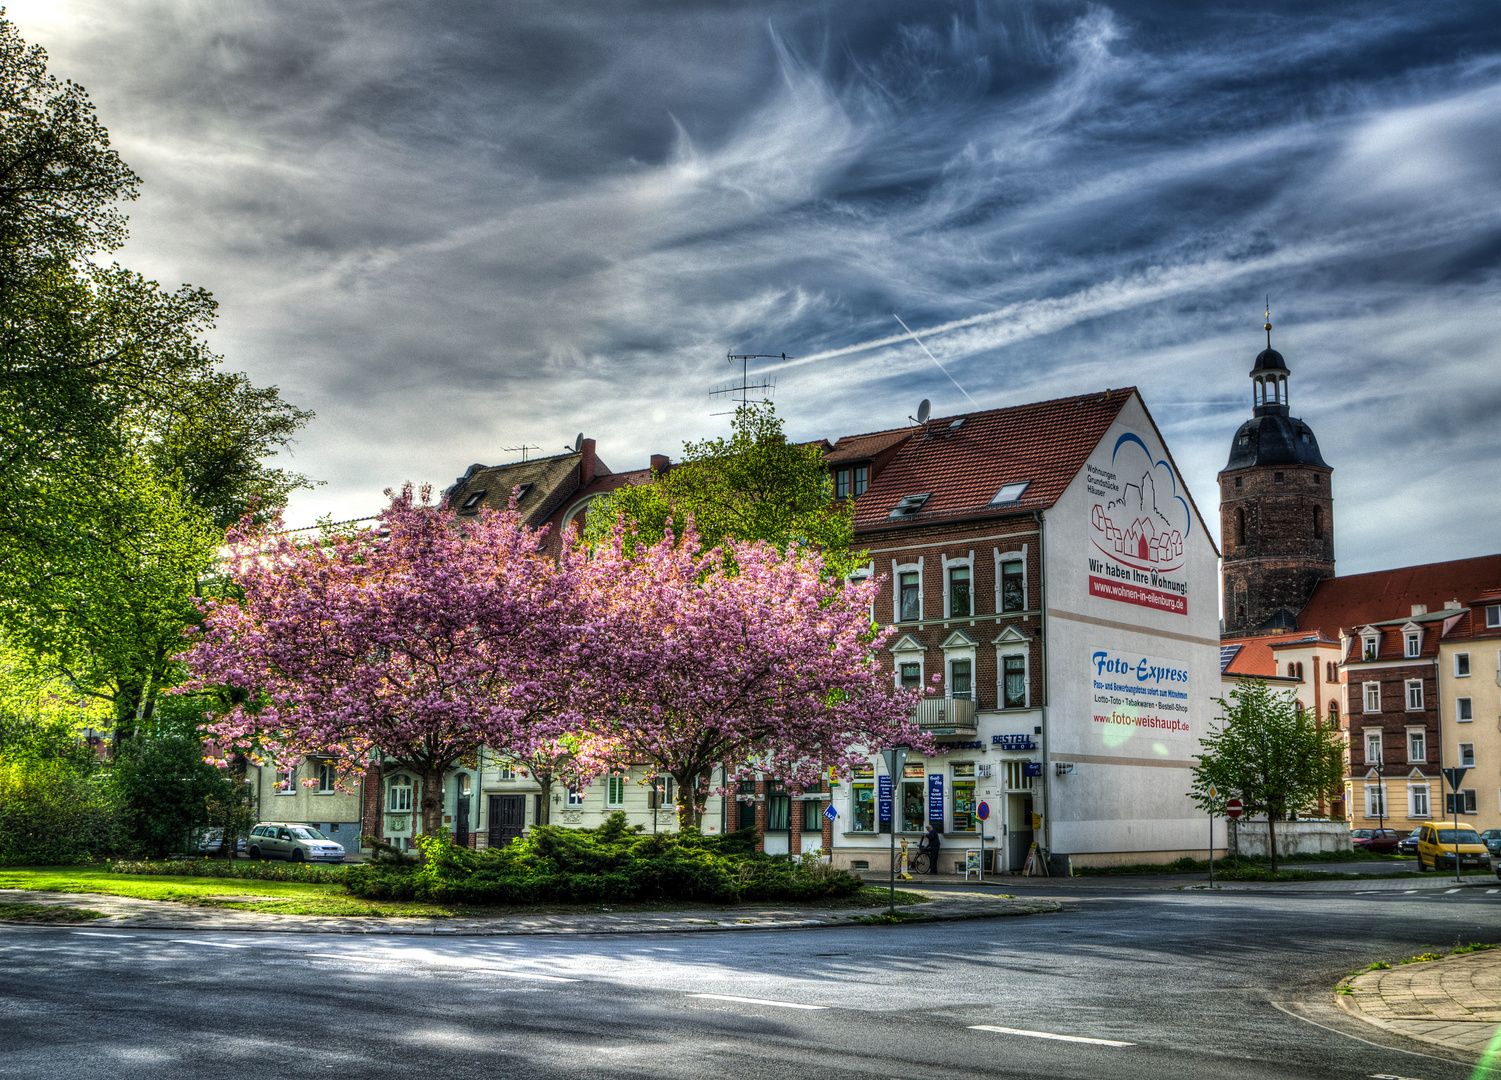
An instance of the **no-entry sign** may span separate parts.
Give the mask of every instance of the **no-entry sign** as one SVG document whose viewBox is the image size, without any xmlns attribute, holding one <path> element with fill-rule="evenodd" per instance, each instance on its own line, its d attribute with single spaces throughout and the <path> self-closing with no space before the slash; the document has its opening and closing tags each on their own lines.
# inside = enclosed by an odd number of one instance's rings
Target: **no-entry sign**
<svg viewBox="0 0 1501 1080">
<path fill-rule="evenodd" d="M 1232 819 L 1237 819 L 1244 813 L 1243 801 L 1237 798 L 1233 798 L 1227 801 L 1225 808 L 1225 816 Z"/>
</svg>

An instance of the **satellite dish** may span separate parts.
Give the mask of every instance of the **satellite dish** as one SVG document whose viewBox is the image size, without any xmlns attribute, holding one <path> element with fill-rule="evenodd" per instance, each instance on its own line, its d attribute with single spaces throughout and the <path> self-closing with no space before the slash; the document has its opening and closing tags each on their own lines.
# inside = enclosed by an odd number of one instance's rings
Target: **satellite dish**
<svg viewBox="0 0 1501 1080">
<path fill-rule="evenodd" d="M 917 415 L 917 422 L 920 424 L 926 424 L 929 418 L 931 410 L 931 402 L 927 399 L 923 399 L 918 408 Z"/>
<path fill-rule="evenodd" d="M 576 437 L 573 448 L 574 452 L 581 452 L 584 439 L 584 433 L 580 432 Z"/>
</svg>

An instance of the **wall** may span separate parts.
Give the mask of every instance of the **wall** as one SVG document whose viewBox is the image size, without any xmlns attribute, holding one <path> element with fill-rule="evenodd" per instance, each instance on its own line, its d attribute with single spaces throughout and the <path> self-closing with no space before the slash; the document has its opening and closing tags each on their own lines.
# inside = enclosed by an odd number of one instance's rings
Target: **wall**
<svg viewBox="0 0 1501 1080">
<path fill-rule="evenodd" d="M 1501 828 L 1501 686 L 1501 637 L 1456 640 L 1441 645 L 1439 675 L 1442 738 L 1445 764 L 1459 764 L 1459 744 L 1470 743 L 1474 746 L 1475 762 L 1460 787 L 1476 789 L 1477 813 L 1460 817 L 1479 830 Z M 1473 719 L 1465 724 L 1458 721 L 1456 702 L 1461 697 L 1470 699 Z M 1455 675 L 1455 654 L 1468 654 L 1471 674 L 1463 678 Z M 1478 610 L 1471 618 L 1480 618 Z"/>
<path fill-rule="evenodd" d="M 1278 821 L 1275 827 L 1279 856 L 1353 850 L 1349 823 L 1343 821 Z M 1239 854 L 1249 856 L 1268 856 L 1270 852 L 1269 827 L 1265 820 L 1240 819 L 1232 832 L 1232 843 L 1238 843 Z"/>
</svg>

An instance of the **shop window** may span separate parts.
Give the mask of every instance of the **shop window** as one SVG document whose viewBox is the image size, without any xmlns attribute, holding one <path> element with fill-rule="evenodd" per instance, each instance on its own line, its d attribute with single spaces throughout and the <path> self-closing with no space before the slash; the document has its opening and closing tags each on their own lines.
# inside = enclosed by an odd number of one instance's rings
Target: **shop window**
<svg viewBox="0 0 1501 1080">
<path fill-rule="evenodd" d="M 411 812 L 413 799 L 413 787 L 412 780 L 405 776 L 396 776 L 390 782 L 388 786 L 387 811 L 397 813 Z"/>
<path fill-rule="evenodd" d="M 976 827 L 975 808 L 975 765 L 971 763 L 955 763 L 951 766 L 952 782 L 952 799 L 953 803 L 951 832 L 974 832 Z"/>
<path fill-rule="evenodd" d="M 951 685 L 951 698 L 959 700 L 970 700 L 972 696 L 972 662 L 966 659 L 952 661 L 950 665 Z"/>
<path fill-rule="evenodd" d="M 949 617 L 967 617 L 973 614 L 971 590 L 971 572 L 969 566 L 957 566 L 949 568 Z"/>
<path fill-rule="evenodd" d="M 1001 563 L 1001 603 L 1002 612 L 1019 612 L 1026 609 L 1026 602 L 1024 584 L 1024 565 L 1021 559 L 1010 559 Z"/>
<path fill-rule="evenodd" d="M 904 764 L 900 803 L 902 820 L 902 832 L 923 832 L 926 818 L 926 801 L 924 764 Z"/>
<path fill-rule="evenodd" d="M 1027 708 L 1027 688 L 1026 655 L 1015 654 L 1003 656 L 1003 708 Z"/>
<path fill-rule="evenodd" d="M 916 621 L 921 620 L 920 573 L 916 571 L 904 571 L 899 574 L 899 621 Z"/>
<path fill-rule="evenodd" d="M 851 832 L 876 832 L 875 812 L 876 808 L 875 796 L 873 783 L 855 781 L 851 788 Z"/>
</svg>

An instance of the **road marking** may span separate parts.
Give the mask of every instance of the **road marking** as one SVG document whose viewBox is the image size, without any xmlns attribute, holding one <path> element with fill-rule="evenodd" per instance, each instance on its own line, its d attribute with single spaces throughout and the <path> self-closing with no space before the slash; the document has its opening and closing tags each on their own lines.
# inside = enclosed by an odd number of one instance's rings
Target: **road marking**
<svg viewBox="0 0 1501 1080">
<path fill-rule="evenodd" d="M 1060 1034 L 988 1025 L 971 1025 L 970 1029 L 1068 1042 L 1119 1047 L 1126 1047 L 1136 1045 L 1135 1043 L 1122 1041 Z"/>
<path fill-rule="evenodd" d="M 1485 894 L 1490 895 L 1495 894 L 1501 891 L 1501 889 L 1487 889 Z"/>
<path fill-rule="evenodd" d="M 1446 894 L 1452 894 L 1460 891 L 1460 888 L 1449 889 L 1445 890 Z"/>
<path fill-rule="evenodd" d="M 245 944 L 235 944 L 189 939 L 168 939 L 173 943 L 178 943 L 201 946 L 231 949 L 237 949 L 251 947 Z"/>
<path fill-rule="evenodd" d="M 723 995 L 701 993 L 688 995 L 695 998 L 708 999 L 739 1003 L 789 1008 L 803 1010 L 826 1010 L 826 1006 L 803 1003 L 799 1003 Z"/>
<path fill-rule="evenodd" d="M 467 971 L 484 973 L 506 978 L 568 983 L 580 981 L 574 978 L 562 977 L 536 973 L 520 972 L 508 969 L 471 965 L 433 964 L 433 966 L 451 970 Z M 409 965 L 412 961 L 399 958 L 366 957 L 332 954 L 305 953 L 300 955 L 311 957 L 332 959 L 349 963 L 371 965 Z"/>
<path fill-rule="evenodd" d="M 87 936 L 94 936 L 120 939 L 133 938 L 138 935 L 101 932 L 79 931 L 73 931 L 74 935 Z"/>
</svg>

